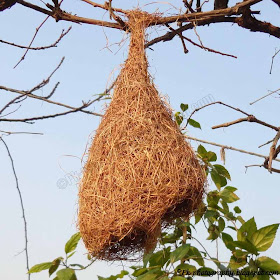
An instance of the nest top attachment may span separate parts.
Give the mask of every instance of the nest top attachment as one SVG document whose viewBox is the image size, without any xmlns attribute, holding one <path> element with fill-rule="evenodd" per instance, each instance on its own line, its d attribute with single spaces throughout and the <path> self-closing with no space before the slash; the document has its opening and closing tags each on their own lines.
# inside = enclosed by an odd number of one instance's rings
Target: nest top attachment
<svg viewBox="0 0 280 280">
<path fill-rule="evenodd" d="M 113 98 L 97 130 L 88 154 L 79 191 L 79 208 L 78 223 L 82 238 L 89 253 L 99 259 L 116 260 L 136 258 L 136 254 L 153 249 L 158 239 L 162 227 L 171 223 L 173 219 L 180 217 L 188 218 L 191 213 L 197 208 L 202 199 L 206 178 L 204 169 L 200 165 L 191 147 L 186 141 L 179 128 L 172 118 L 172 113 L 168 106 L 160 97 L 148 74 L 148 64 L 145 52 L 145 30 L 151 19 L 151 15 L 137 10 L 129 14 L 130 39 L 129 54 L 117 80 Z"/>
</svg>

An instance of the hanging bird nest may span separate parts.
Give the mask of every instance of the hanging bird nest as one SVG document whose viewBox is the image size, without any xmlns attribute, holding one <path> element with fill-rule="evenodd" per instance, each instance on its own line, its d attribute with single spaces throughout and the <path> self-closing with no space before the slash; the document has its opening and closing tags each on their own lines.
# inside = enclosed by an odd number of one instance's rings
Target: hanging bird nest
<svg viewBox="0 0 280 280">
<path fill-rule="evenodd" d="M 113 260 L 128 259 L 137 252 L 148 251 L 156 244 L 162 226 L 179 217 L 188 217 L 195 210 L 202 199 L 206 179 L 205 172 L 199 163 L 191 147 L 185 140 L 178 126 L 172 118 L 172 113 L 168 106 L 160 97 L 148 74 L 148 65 L 145 53 L 145 30 L 149 23 L 155 17 L 136 9 L 129 14 L 130 42 L 128 58 L 125 63 L 116 82 L 113 98 L 97 130 L 88 154 L 79 191 L 79 206 L 78 223 L 82 238 L 90 254 L 100 259 Z"/>
</svg>

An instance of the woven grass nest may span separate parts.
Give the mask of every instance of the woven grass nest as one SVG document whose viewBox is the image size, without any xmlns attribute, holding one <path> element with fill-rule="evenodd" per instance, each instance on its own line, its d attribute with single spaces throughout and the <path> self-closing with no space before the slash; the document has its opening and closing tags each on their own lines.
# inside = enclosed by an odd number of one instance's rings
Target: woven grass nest
<svg viewBox="0 0 280 280">
<path fill-rule="evenodd" d="M 145 30 L 152 15 L 136 10 L 129 13 L 130 41 L 128 58 L 125 63 L 116 82 L 113 98 L 97 130 L 88 153 L 88 158 L 85 165 L 79 191 L 79 203 L 78 226 L 85 245 L 90 254 L 100 259 L 112 260 L 129 259 L 133 254 L 148 251 L 156 244 L 161 228 L 175 218 L 182 217 L 188 217 L 198 206 L 202 199 L 206 179 L 204 170 L 200 165 L 191 147 L 186 141 L 179 128 L 172 118 L 172 113 L 168 106 L 160 97 L 148 74 L 148 65 L 145 53 Z"/>
</svg>

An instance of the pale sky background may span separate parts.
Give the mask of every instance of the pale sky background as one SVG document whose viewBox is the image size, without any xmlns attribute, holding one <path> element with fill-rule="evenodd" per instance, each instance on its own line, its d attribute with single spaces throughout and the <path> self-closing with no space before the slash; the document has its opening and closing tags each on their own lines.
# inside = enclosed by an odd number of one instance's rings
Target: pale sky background
<svg viewBox="0 0 280 280">
<path fill-rule="evenodd" d="M 271 96 L 250 107 L 249 103 L 271 90 L 279 89 L 280 57 L 276 57 L 272 75 L 269 74 L 271 58 L 280 41 L 265 34 L 253 33 L 230 24 L 219 24 L 208 27 L 197 28 L 205 46 L 236 55 L 238 59 L 231 58 L 209 53 L 187 44 L 190 54 L 185 55 L 179 39 L 153 46 L 154 51 L 147 50 L 150 67 L 150 71 L 161 94 L 168 95 L 172 108 L 177 111 L 181 102 L 192 104 L 211 94 L 216 101 L 222 101 L 242 109 L 263 120 L 278 126 L 279 108 L 280 99 Z M 37 121 L 35 125 L 1 123 L 0 130 L 43 132 L 44 136 L 22 135 L 15 135 L 4 138 L 8 145 L 13 156 L 24 201 L 28 224 L 30 261 L 31 265 L 51 260 L 64 254 L 64 243 L 76 230 L 77 202 L 77 186 L 72 177 L 66 174 L 79 174 L 82 166 L 80 161 L 90 136 L 98 126 L 100 118 L 80 113 L 76 113 L 59 118 L 41 121 Z M 21 89 L 29 89 L 36 85 L 52 71 L 64 55 L 66 57 L 63 65 L 53 78 L 49 86 L 38 93 L 46 96 L 57 81 L 62 82 L 52 100 L 77 106 L 103 91 L 112 78 L 112 70 L 116 75 L 127 54 L 127 43 L 121 50 L 118 45 L 113 45 L 110 52 L 106 47 L 106 35 L 110 45 L 121 41 L 124 35 L 119 31 L 93 26 L 72 24 L 72 30 L 57 47 L 46 51 L 29 52 L 25 60 L 15 70 L 13 67 L 23 54 L 23 50 L 0 44 L 0 85 Z M 231 185 L 237 187 L 241 200 L 236 203 L 243 211 L 242 215 L 247 220 L 254 216 L 258 227 L 280 222 L 279 215 L 279 174 L 269 174 L 266 170 L 256 167 L 249 168 L 246 174 L 244 166 L 252 164 L 262 164 L 262 159 L 226 150 L 226 165 L 232 176 Z M 24 247 L 23 223 L 19 201 L 9 159 L 2 143 L 0 149 L 1 164 L 0 175 L 0 210 L 1 228 L 0 277 L 5 280 L 26 279 L 24 254 L 17 255 Z M 191 127 L 188 133 L 192 136 L 259 153 L 268 154 L 269 147 L 256 148 L 273 137 L 273 131 L 255 124 L 245 123 L 224 129 L 212 131 L 211 126 L 236 119 L 244 116 L 218 105 L 201 111 L 193 117 L 202 124 L 202 131 Z M 35 28 L 41 23 L 45 16 L 16 4 L 12 9 L 0 13 L 0 39 L 11 41 L 20 44 L 27 45 L 32 38 Z M 54 106 L 31 99 L 15 114 L 8 117 L 30 117 L 64 111 Z M 51 18 L 44 26 L 35 41 L 34 46 L 46 45 L 55 41 L 63 28 L 66 29 L 71 24 L 64 22 L 55 23 Z M 97 275 L 105 276 L 119 272 L 122 268 L 120 263 L 98 262 L 86 271 L 78 274 L 78 280 L 97 279 Z M 79 1 L 64 0 L 63 8 L 83 16 L 108 19 L 103 12 Z M 280 25 L 279 9 L 271 0 L 255 6 L 254 10 L 260 7 L 263 12 L 259 17 Z M 277 237 L 271 249 L 264 254 L 280 261 L 280 233 Z M 214 245 L 205 241 L 206 234 L 204 228 L 200 228 L 195 236 L 203 242 L 214 256 L 215 252 Z M 81 243 L 79 253 L 72 261 L 86 263 L 85 250 Z M 138 1 L 123 0 L 119 2 L 120 7 L 129 7 L 136 6 Z M 11 98 L 12 94 L 1 91 L 1 107 Z M 48 280 L 47 271 L 33 276 L 32 279 Z M 67 180 L 68 186 L 64 189 L 58 188 L 57 183 L 60 178 Z M 155 37 L 162 28 L 148 30 L 151 37 Z M 221 249 L 220 260 L 228 261 L 226 252 Z M 198 40 L 193 31 L 189 31 L 185 34 L 194 40 Z M 160 4 L 154 4 L 145 8 L 153 12 Z M 98 113 L 102 110 L 102 104 L 93 105 Z M 211 146 L 204 146 L 219 154 L 219 149 Z M 165 11 L 171 7 L 165 3 L 161 5 Z M 178 6 L 182 1 L 176 0 L 171 3 Z M 191 141 L 192 147 L 197 148 L 197 142 Z M 151 1 L 140 1 L 140 6 Z"/>
</svg>

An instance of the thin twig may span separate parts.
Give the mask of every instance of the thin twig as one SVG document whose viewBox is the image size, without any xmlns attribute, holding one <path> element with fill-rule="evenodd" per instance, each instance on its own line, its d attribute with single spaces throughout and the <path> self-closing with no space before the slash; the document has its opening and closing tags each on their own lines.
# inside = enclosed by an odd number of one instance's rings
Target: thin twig
<svg viewBox="0 0 280 280">
<path fill-rule="evenodd" d="M 93 103 L 93 101 L 89 101 L 91 102 L 86 103 L 79 107 L 65 112 L 54 114 L 42 116 L 28 118 L 20 119 L 4 119 L 0 118 L 0 122 L 20 122 L 29 123 L 36 120 L 41 120 L 45 119 L 54 118 L 61 116 L 68 115 L 66 114 L 74 113 L 79 111 L 83 111 L 83 109 L 89 106 Z M 102 116 L 103 115 L 91 112 L 93 114 L 100 116 Z"/>
<path fill-rule="evenodd" d="M 279 87 L 279 89 L 272 91 L 269 93 L 254 101 L 248 104 L 252 105 L 257 102 L 267 97 L 268 96 L 269 96 L 279 91 L 280 89 Z"/>
<path fill-rule="evenodd" d="M 68 34 L 72 27 L 69 27 L 67 30 L 67 31 L 62 30 L 60 37 L 53 43 L 49 45 L 45 46 L 36 47 L 26 46 L 21 45 L 6 41 L 2 40 L 0 40 L 0 43 L 6 44 L 12 46 L 19 48 L 31 50 L 43 50 L 55 47 L 57 47 L 58 43 L 61 41 L 64 36 Z"/>
<path fill-rule="evenodd" d="M 277 157 L 276 150 L 276 146 L 280 138 L 280 130 L 279 130 L 273 140 L 270 150 L 269 158 L 268 163 L 268 170 L 271 174 L 272 170 L 272 160 Z"/>
<path fill-rule="evenodd" d="M 33 132 L 16 132 L 6 131 L 0 130 L 0 134 L 1 133 L 8 135 L 22 134 L 26 134 L 31 135 L 29 134 L 34 135 L 43 135 L 43 133 Z"/>
<path fill-rule="evenodd" d="M 91 6 L 100 8 L 108 11 L 109 10 L 108 5 L 104 5 L 88 0 L 82 0 L 82 1 L 91 5 Z M 117 8 L 111 7 L 113 11 L 125 14 L 129 13 L 127 12 L 129 11 Z"/>
<path fill-rule="evenodd" d="M 21 208 L 23 221 L 24 221 L 24 230 L 25 242 L 25 246 L 24 251 L 25 249 L 26 262 L 26 266 L 28 272 L 29 270 L 29 263 L 28 244 L 28 237 L 27 226 L 27 222 L 25 213 L 25 209 L 24 207 L 22 194 L 20 189 L 19 186 L 18 178 L 15 169 L 14 162 L 8 147 L 6 143 L 1 136 L 0 139 L 3 143 L 7 151 L 8 155 L 10 159 L 13 172 L 16 183 L 16 186 L 18 194 L 19 195 Z M 30 274 L 28 274 L 27 278 L 30 280 Z"/>
<path fill-rule="evenodd" d="M 272 74 L 272 72 L 274 60 L 277 55 L 280 51 L 280 48 L 277 52 L 276 50 L 275 53 L 272 57 L 271 65 L 270 70 L 270 74 Z"/>
<path fill-rule="evenodd" d="M 214 104 L 219 104 L 225 106 L 234 110 L 242 113 L 248 116 L 250 116 L 249 114 L 238 108 L 236 108 L 230 105 L 224 103 L 220 101 L 215 101 L 195 109 L 190 115 L 187 120 L 185 127 L 183 128 L 184 130 L 187 126 L 189 122 L 189 121 L 194 114 L 199 111 L 209 106 L 216 105 Z"/>
<path fill-rule="evenodd" d="M 49 18 L 50 16 L 48 15 L 43 21 L 36 29 L 32 39 L 31 40 L 28 47 L 23 55 L 14 67 L 15 68 L 24 60 L 28 52 L 36 37 L 40 29 L 45 23 Z"/>
<path fill-rule="evenodd" d="M 260 148 L 264 146 L 273 142 L 273 140 L 270 140 L 265 143 L 257 147 Z"/>
<path fill-rule="evenodd" d="M 191 140 L 192 140 L 207 144 L 231 150 L 246 154 L 252 155 L 253 156 L 260 157 L 266 159 L 267 159 L 267 156 L 260 154 L 252 152 L 247 151 L 245 150 L 234 148 L 235 147 L 225 145 L 212 142 L 196 138 L 189 136 L 184 136 L 187 138 Z M 280 159 L 274 159 L 275 161 L 280 162 Z"/>
<path fill-rule="evenodd" d="M 265 122 L 258 119 L 254 116 L 252 115 L 250 115 L 246 118 L 241 118 L 234 121 L 228 122 L 218 125 L 212 127 L 212 129 L 216 129 L 230 126 L 238 123 L 245 122 L 252 122 L 257 123 L 264 126 L 272 129 L 276 131 L 279 131 L 279 127 L 277 127 L 268 123 Z"/>
<path fill-rule="evenodd" d="M 40 83 L 28 91 L 26 92 L 30 93 L 34 93 L 33 92 L 38 90 L 45 86 L 45 85 L 49 83 L 50 80 L 55 73 L 61 66 L 63 63 L 65 59 L 65 57 L 62 57 L 62 58 L 56 68 L 52 71 L 50 75 Z"/>
<path fill-rule="evenodd" d="M 14 98 L 5 105 L 0 111 L 0 115 L 10 106 L 13 104 L 15 104 L 17 100 L 18 101 L 21 97 L 22 99 L 22 96 L 18 96 Z"/>
<path fill-rule="evenodd" d="M 193 41 L 190 39 L 182 35 L 183 34 L 176 31 L 176 30 L 167 24 L 166 25 L 167 27 L 174 32 L 179 36 L 182 42 L 183 42 L 184 39 L 196 46 L 207 51 L 218 54 L 225 56 L 227 56 L 232 57 L 237 59 L 237 57 L 233 55 L 225 53 L 206 47 L 202 44 L 201 40 L 200 41 L 201 44 L 198 44 Z M 184 52 L 186 53 L 189 51 L 185 52 L 185 50 L 186 46 L 185 48 L 184 46 Z M 197 33 L 195 34 L 199 35 Z M 200 37 L 198 36 L 199 38 L 200 40 Z"/>
</svg>

